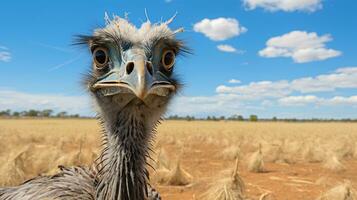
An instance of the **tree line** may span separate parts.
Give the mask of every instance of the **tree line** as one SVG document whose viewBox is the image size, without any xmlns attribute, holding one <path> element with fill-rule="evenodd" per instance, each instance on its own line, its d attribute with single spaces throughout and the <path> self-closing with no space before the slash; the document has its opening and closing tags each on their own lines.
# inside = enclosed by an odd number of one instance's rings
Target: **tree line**
<svg viewBox="0 0 357 200">
<path fill-rule="evenodd" d="M 242 115 L 233 115 L 228 117 L 224 116 L 214 116 L 214 115 L 201 118 L 197 118 L 193 116 L 188 116 L 190 115 L 185 116 L 171 115 L 164 119 L 171 120 L 179 120 L 192 121 L 196 120 L 213 121 L 249 121 L 253 122 L 260 121 L 273 121 L 296 122 L 333 122 L 337 121 L 346 122 L 357 122 L 357 119 L 343 118 L 345 119 L 326 119 L 314 118 L 308 119 L 286 118 L 279 118 L 275 117 L 269 118 L 259 118 L 257 114 L 252 114 L 246 117 Z M 89 117 L 84 117 L 77 114 L 69 114 L 65 111 L 55 113 L 54 110 L 50 109 L 38 110 L 32 109 L 24 111 L 12 111 L 9 109 L 0 111 L 0 117 L 43 117 L 66 118 L 87 118 Z"/>
<path fill-rule="evenodd" d="M 5 110 L 0 111 L 0 117 L 49 117 L 68 118 L 77 118 L 82 117 L 78 114 L 69 114 L 65 111 L 63 111 L 56 113 L 51 109 L 38 110 L 32 109 L 24 111 L 12 111 L 9 109 Z"/>
<path fill-rule="evenodd" d="M 249 118 L 245 118 L 241 115 L 233 115 L 229 117 L 222 116 L 216 117 L 218 116 L 208 116 L 205 118 L 196 118 L 193 116 L 188 116 L 190 115 L 184 116 L 172 115 L 170 116 L 169 116 L 165 119 L 172 120 L 184 120 L 189 121 L 198 120 L 215 121 L 227 120 L 232 121 L 258 121 L 258 116 L 256 115 L 250 115 Z"/>
<path fill-rule="evenodd" d="M 222 116 L 216 117 L 218 116 L 209 116 L 202 118 L 196 118 L 193 116 L 183 116 L 173 115 L 166 117 L 166 119 L 171 120 L 182 120 L 191 121 L 195 120 L 214 121 L 249 121 L 253 122 L 260 121 L 271 121 L 296 122 L 357 122 L 357 119 L 343 118 L 345 119 L 335 119 L 331 118 L 327 119 L 317 118 L 312 118 L 308 119 L 308 118 L 304 119 L 290 118 L 280 118 L 273 116 L 275 117 L 269 118 L 259 118 L 257 114 L 252 114 L 247 117 L 245 117 L 242 115 L 233 115 L 229 117 Z"/>
</svg>

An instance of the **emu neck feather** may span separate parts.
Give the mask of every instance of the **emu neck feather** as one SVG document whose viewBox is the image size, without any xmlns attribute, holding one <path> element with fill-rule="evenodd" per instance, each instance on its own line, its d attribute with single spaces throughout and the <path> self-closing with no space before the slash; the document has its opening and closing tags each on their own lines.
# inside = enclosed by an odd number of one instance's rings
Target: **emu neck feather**
<svg viewBox="0 0 357 200">
<path fill-rule="evenodd" d="M 152 133 L 151 132 L 151 127 L 146 127 L 144 115 L 138 116 L 134 114 L 123 113 L 121 112 L 113 119 L 104 120 L 105 130 L 105 138 L 104 149 L 102 153 L 102 165 L 99 169 L 98 178 L 98 185 L 96 191 L 97 199 L 104 200 L 143 200 L 147 198 L 147 191 L 148 173 L 146 169 L 146 156 L 147 158 Z"/>
</svg>

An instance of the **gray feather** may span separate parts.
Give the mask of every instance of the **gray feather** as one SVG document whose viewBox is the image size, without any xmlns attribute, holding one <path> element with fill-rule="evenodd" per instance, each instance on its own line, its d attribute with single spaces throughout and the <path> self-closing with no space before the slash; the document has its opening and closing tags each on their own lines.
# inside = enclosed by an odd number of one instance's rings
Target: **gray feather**
<svg viewBox="0 0 357 200">
<path fill-rule="evenodd" d="M 5 188 L 0 189 L 0 200 L 35 200 L 54 199 L 69 200 L 75 199 L 88 200 L 94 200 L 95 188 L 95 179 L 91 171 L 87 168 L 75 167 L 67 168 L 61 167 L 61 172 L 53 176 L 45 176 L 37 177 L 33 179 L 29 180 L 17 187 Z"/>
</svg>

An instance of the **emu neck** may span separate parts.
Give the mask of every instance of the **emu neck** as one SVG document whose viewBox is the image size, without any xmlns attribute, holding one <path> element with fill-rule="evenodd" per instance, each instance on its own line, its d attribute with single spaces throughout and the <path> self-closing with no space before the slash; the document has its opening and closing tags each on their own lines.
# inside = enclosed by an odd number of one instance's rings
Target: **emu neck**
<svg viewBox="0 0 357 200">
<path fill-rule="evenodd" d="M 152 135 L 152 127 L 148 127 L 147 122 L 143 114 L 138 114 L 138 112 L 123 112 L 113 115 L 116 117 L 103 117 L 105 130 L 104 136 L 105 138 L 104 149 L 102 153 L 102 165 L 99 169 L 98 178 L 98 186 L 96 191 L 97 195 L 97 199 L 104 200 L 142 200 L 146 199 L 147 191 L 148 173 L 146 167 L 146 160 Z"/>
</svg>

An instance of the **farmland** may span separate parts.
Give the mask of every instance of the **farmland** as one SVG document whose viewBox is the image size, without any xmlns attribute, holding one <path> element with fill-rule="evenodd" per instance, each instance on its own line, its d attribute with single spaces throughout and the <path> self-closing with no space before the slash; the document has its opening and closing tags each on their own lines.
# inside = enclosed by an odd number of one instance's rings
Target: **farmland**
<svg viewBox="0 0 357 200">
<path fill-rule="evenodd" d="M 234 169 L 242 181 L 239 185 L 245 199 L 267 199 L 290 200 L 313 199 L 326 195 L 331 188 L 340 185 L 336 195 L 343 195 L 344 190 L 354 193 L 353 185 L 357 185 L 357 123 L 328 122 L 309 122 L 303 123 L 269 122 L 199 121 L 179 121 L 169 120 L 163 122 L 158 128 L 156 139 L 154 146 L 156 153 L 151 156 L 155 160 L 152 164 L 157 170 L 151 170 L 151 182 L 160 193 L 163 199 L 177 200 L 182 199 L 211 199 L 210 192 L 221 184 L 227 184 L 221 180 L 231 179 Z M 0 119 L 0 186 L 12 186 L 38 175 L 48 175 L 56 173 L 58 165 L 90 165 L 100 152 L 100 127 L 95 119 Z"/>
</svg>

